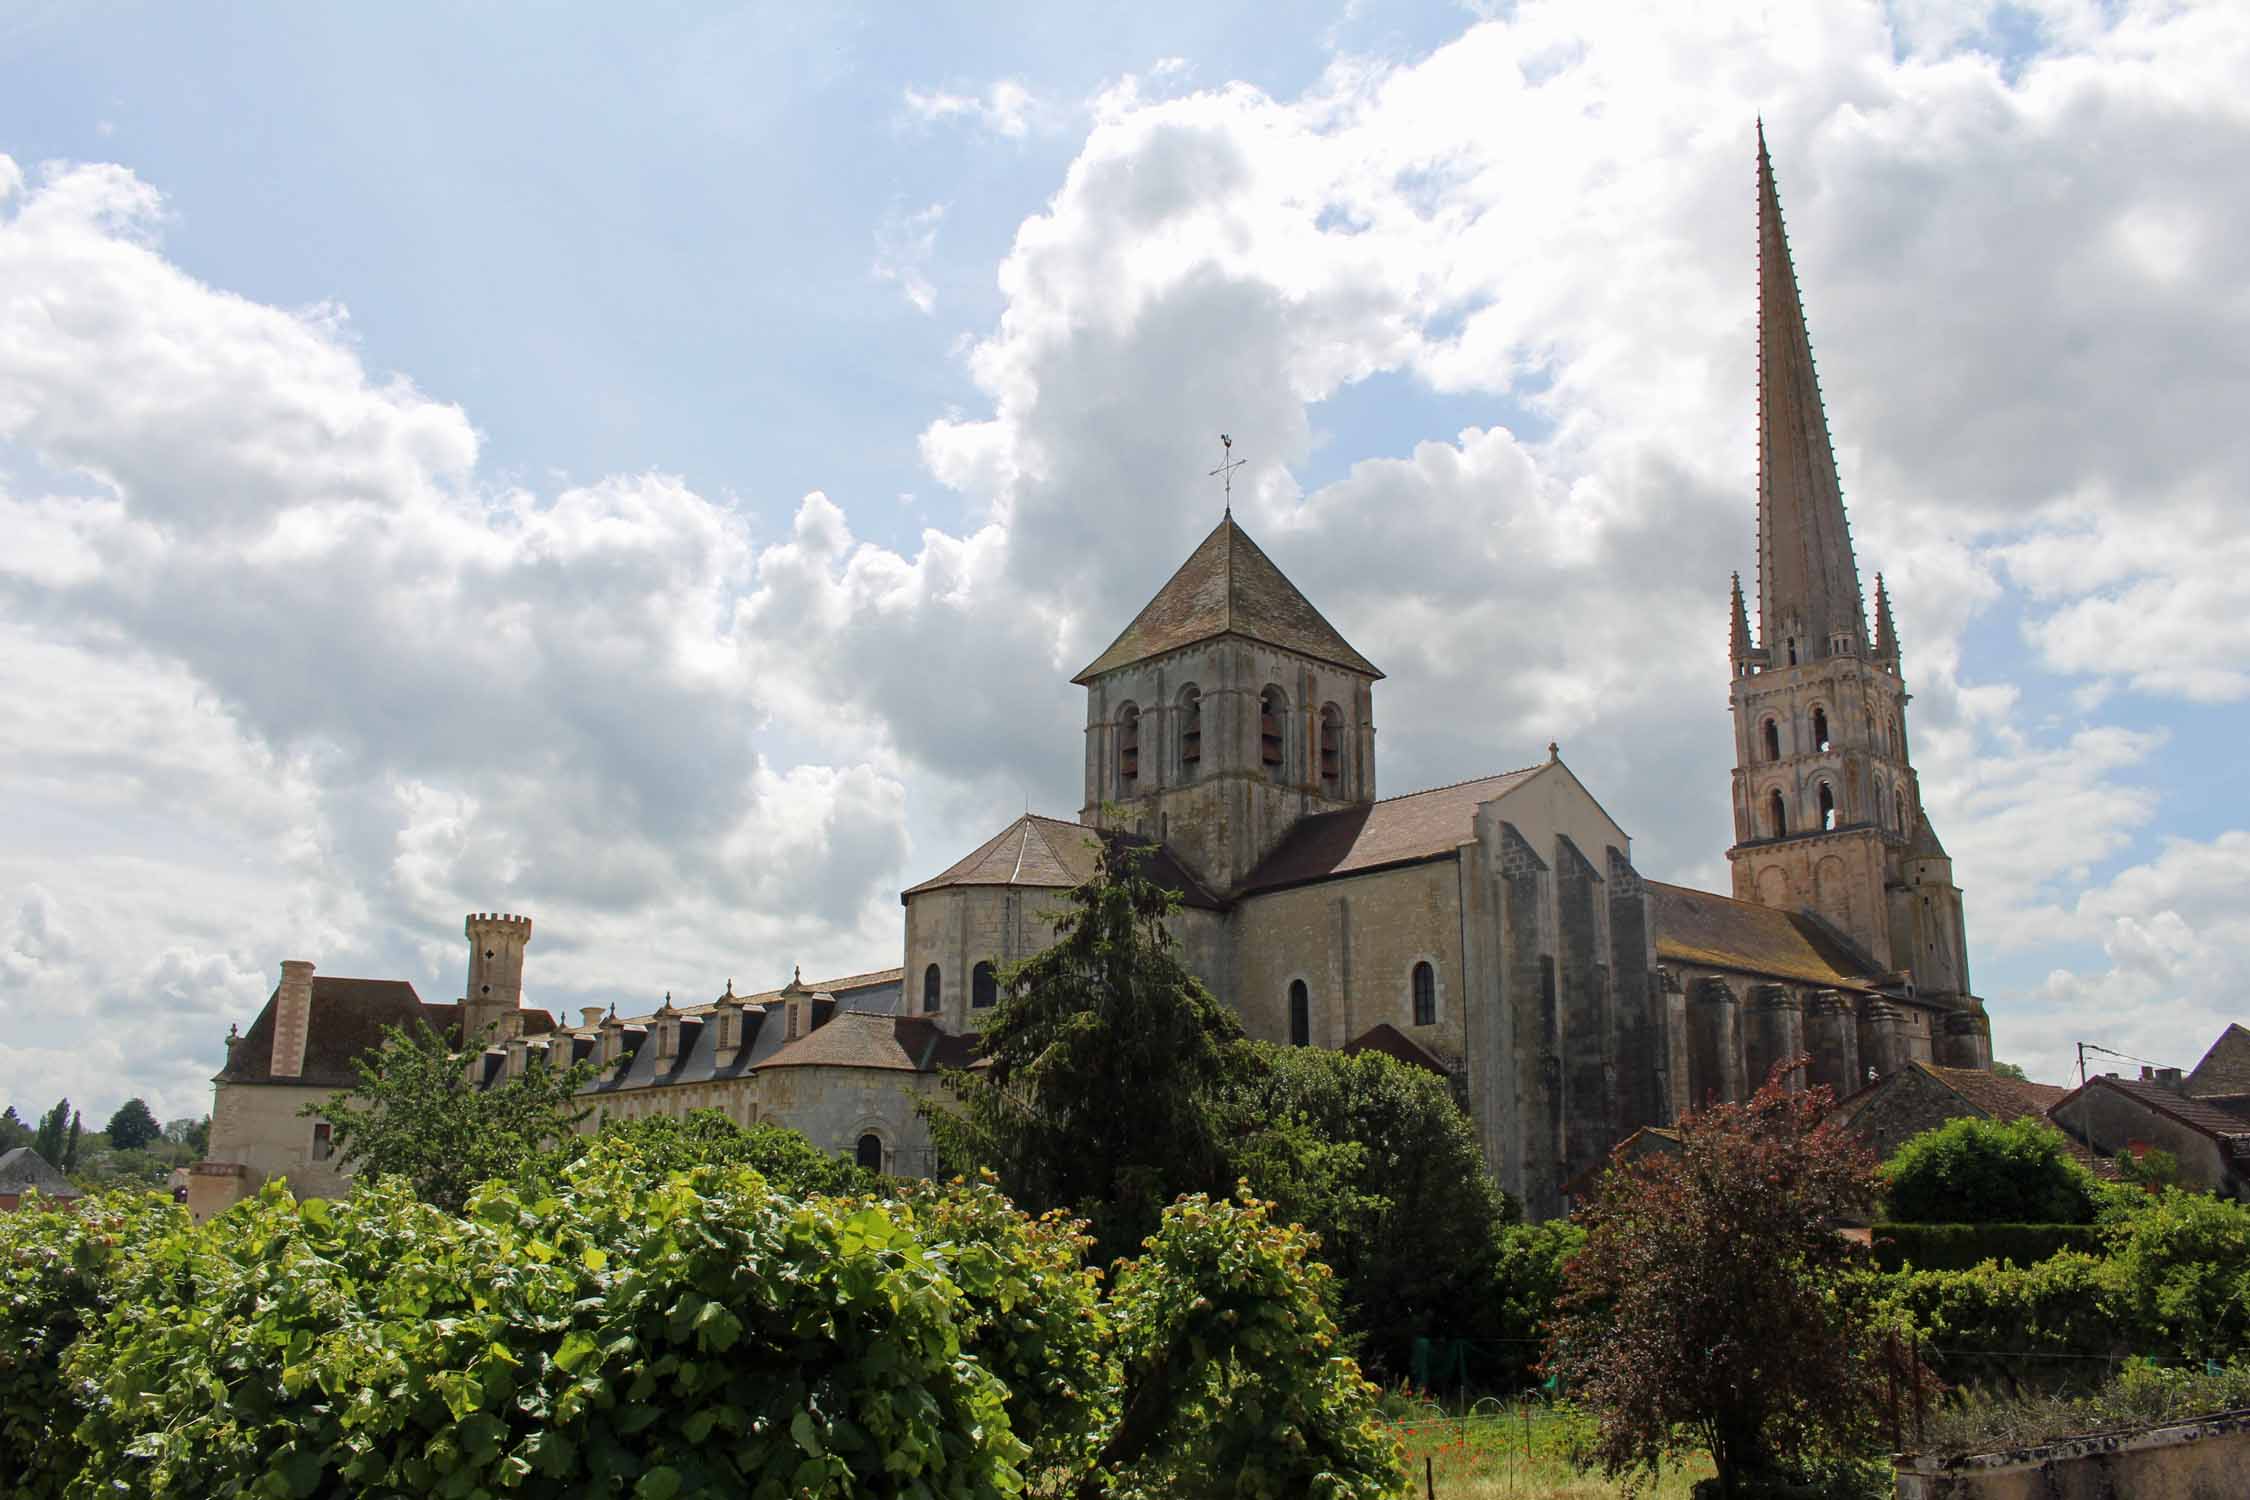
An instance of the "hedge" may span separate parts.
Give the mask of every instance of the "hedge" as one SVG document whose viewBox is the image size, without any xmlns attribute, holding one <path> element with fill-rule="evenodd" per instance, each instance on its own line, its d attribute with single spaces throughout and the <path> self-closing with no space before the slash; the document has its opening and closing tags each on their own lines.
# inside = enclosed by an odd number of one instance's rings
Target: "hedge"
<svg viewBox="0 0 2250 1500">
<path fill-rule="evenodd" d="M 1881 1222 L 1872 1227 L 1872 1241 L 1875 1263 L 1882 1271 L 1895 1271 L 1910 1267 L 1920 1270 L 1970 1270 L 1988 1261 L 2008 1262 L 2018 1266 L 2034 1265 L 2066 1250 L 2099 1255 L 2105 1248 L 2105 1230 L 2093 1225 L 2038 1223 L 1940 1224 Z"/>
</svg>

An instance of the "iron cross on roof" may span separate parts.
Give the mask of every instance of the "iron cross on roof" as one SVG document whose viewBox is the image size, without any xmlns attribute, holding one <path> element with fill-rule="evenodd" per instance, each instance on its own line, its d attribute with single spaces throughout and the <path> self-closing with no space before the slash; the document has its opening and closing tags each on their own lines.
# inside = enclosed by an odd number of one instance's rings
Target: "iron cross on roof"
<svg viewBox="0 0 2250 1500">
<path fill-rule="evenodd" d="M 1223 482 L 1226 515 L 1231 518 L 1231 481 L 1233 471 L 1246 465 L 1246 461 L 1233 459 L 1231 454 L 1232 444 L 1231 436 L 1222 433 L 1220 437 L 1223 447 L 1222 463 L 1209 472 L 1210 477 L 1221 477 Z"/>
</svg>

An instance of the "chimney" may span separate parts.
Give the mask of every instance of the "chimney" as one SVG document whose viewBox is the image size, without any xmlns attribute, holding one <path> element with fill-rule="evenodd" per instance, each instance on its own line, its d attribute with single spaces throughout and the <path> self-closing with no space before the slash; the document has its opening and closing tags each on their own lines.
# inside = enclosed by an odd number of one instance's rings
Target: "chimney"
<svg viewBox="0 0 2250 1500">
<path fill-rule="evenodd" d="M 309 961 L 292 960 L 281 963 L 281 978 L 274 1004 L 275 1013 L 270 1073 L 277 1078 L 292 1078 L 301 1076 L 308 1037 L 310 1009 L 315 965 Z"/>
<path fill-rule="evenodd" d="M 581 1006 L 581 1029 L 593 1029 L 598 1027 L 605 1014 L 605 1007 L 600 1005 Z"/>
<path fill-rule="evenodd" d="M 2141 1081 L 2154 1084 L 2177 1093 L 2183 1087 L 2183 1071 L 2175 1067 L 2158 1067 L 2143 1065 L 2140 1071 Z"/>
</svg>

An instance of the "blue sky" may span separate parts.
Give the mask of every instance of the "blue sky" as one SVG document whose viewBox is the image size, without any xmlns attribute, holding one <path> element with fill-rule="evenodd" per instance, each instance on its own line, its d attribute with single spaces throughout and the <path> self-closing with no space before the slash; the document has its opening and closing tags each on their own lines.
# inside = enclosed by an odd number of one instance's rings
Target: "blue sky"
<svg viewBox="0 0 2250 1500">
<path fill-rule="evenodd" d="M 1075 813 L 1080 703 L 1067 683 L 1216 518 L 1206 470 L 1223 427 L 1248 456 L 1237 513 L 1340 628 L 1381 664 L 1382 786 L 1391 793 L 1525 763 L 1556 737 L 1657 876 L 1723 886 L 1731 732 L 1723 708 L 1726 573 L 1752 565 L 1752 115 L 1767 118 L 1864 574 L 1885 570 L 1899 605 L 1923 791 L 1969 895 L 1972 964 L 2003 1054 L 2058 1078 L 2075 1039 L 2192 1063 L 2250 979 L 2250 846 L 2234 784 L 2250 665 L 2240 598 L 2250 133 L 2237 98 L 2250 29 L 2232 6 L 1899 3 L 1786 11 L 1625 6 L 975 7 L 551 6 L 539 10 L 28 5 L 0 20 L 0 503 L 0 688 L 19 708 L 0 745 L 0 1098 L 35 1107 L 63 1087 L 103 1114 L 130 1090 L 198 1112 L 229 1021 L 249 1022 L 284 957 L 455 993 L 463 910 L 532 910 L 534 1003 L 607 1003 L 896 963 L 897 895 L 1030 804 Z"/>
</svg>

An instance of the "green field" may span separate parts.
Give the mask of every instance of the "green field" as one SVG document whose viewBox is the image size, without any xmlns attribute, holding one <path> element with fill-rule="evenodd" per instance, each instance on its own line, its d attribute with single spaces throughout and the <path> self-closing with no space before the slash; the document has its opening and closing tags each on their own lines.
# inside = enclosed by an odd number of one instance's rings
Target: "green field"
<svg viewBox="0 0 2250 1500">
<path fill-rule="evenodd" d="M 1527 1407 L 1485 1400 L 1463 1414 L 1443 1414 L 1434 1407 L 1421 1414 L 1399 1414 L 1391 1424 L 1407 1453 L 1414 1497 L 1425 1495 L 1425 1473 L 1438 1500 L 1499 1500 L 1503 1497 L 1552 1497 L 1556 1500 L 1608 1500 L 1628 1494 L 1624 1486 L 1572 1468 L 1567 1455 L 1573 1436 L 1584 1430 L 1584 1419 L 1569 1408 L 1536 1402 Z M 1651 1500 L 1685 1500 L 1694 1482 L 1715 1472 L 1706 1455 L 1684 1455 L 1681 1467 L 1668 1466 L 1653 1485 L 1643 1485 L 1636 1493 Z"/>
</svg>

